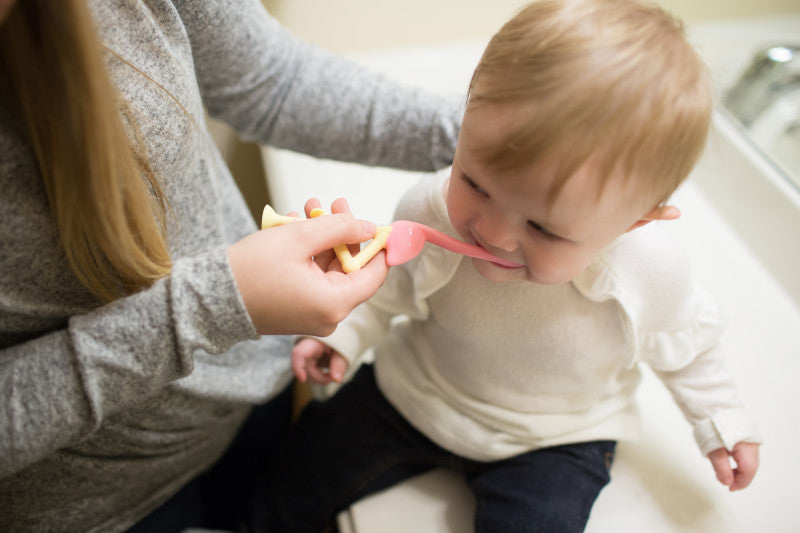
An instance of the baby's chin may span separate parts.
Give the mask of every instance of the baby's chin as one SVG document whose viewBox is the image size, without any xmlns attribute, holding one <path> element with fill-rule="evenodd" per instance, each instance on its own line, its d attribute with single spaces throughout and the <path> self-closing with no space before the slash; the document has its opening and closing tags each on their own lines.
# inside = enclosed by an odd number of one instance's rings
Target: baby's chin
<svg viewBox="0 0 800 533">
<path fill-rule="evenodd" d="M 540 285 L 557 285 L 568 282 L 572 279 L 561 275 L 546 275 L 548 274 L 533 271 L 526 266 L 514 268 L 510 268 L 483 260 L 477 259 L 472 259 L 474 267 L 479 274 L 485 278 L 495 282 L 524 281 L 531 282 Z"/>
</svg>

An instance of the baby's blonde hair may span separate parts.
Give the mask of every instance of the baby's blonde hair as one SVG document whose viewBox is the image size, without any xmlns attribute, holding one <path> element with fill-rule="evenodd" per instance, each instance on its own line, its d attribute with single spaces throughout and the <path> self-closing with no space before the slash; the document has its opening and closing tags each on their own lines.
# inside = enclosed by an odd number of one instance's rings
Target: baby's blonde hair
<svg viewBox="0 0 800 533">
<path fill-rule="evenodd" d="M 622 174 L 628 179 L 635 178 L 655 203 L 665 201 L 687 176 L 705 147 L 713 104 L 711 84 L 706 66 L 687 39 L 683 24 L 658 6 L 634 0 L 538 0 L 526 6 L 492 38 L 473 75 L 470 85 L 468 107 L 489 104 L 519 104 L 524 117 L 521 126 L 496 142 L 485 154 L 487 163 L 505 168 L 533 165 L 554 165 L 558 173 L 551 196 L 553 200 L 569 177 L 588 160 L 597 165 L 601 176 L 598 193 L 611 175 Z"/>
</svg>

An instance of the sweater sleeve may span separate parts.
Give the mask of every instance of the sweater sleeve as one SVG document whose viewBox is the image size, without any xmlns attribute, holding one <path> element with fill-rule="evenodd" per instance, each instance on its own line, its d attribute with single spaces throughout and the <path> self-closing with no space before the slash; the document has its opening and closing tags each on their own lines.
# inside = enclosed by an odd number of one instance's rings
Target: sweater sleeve
<svg viewBox="0 0 800 533">
<path fill-rule="evenodd" d="M 633 339 L 626 357 L 626 364 L 644 363 L 651 367 L 666 386 L 692 428 L 695 439 L 703 455 L 719 447 L 731 448 L 739 441 L 760 442 L 757 431 L 739 398 L 734 377 L 727 365 L 721 342 L 725 327 L 723 316 L 713 297 L 695 283 L 689 259 L 681 248 L 655 223 L 625 235 L 603 255 L 603 261 L 594 263 L 587 271 L 591 273 L 577 285 L 586 296 L 599 302 L 607 295 L 611 295 L 619 302 Z"/>
<path fill-rule="evenodd" d="M 247 138 L 258 142 L 305 153 L 318 157 L 431 172 L 452 162 L 461 114 L 461 103 L 403 86 L 340 57 L 314 47 L 294 37 L 266 12 L 258 0 L 236 0 L 231 2 L 175 0 L 191 42 L 196 73 L 205 104 L 210 114 L 230 124 Z"/>
<path fill-rule="evenodd" d="M 70 319 L 66 328 L 4 349 L 0 353 L 0 389 L 3 393 L 0 421 L 0 478 L 10 475 L 55 451 L 79 440 L 98 428 L 106 417 L 128 404 L 148 395 L 192 371 L 194 351 L 201 350 L 214 354 L 222 353 L 239 341 L 257 336 L 236 288 L 224 248 L 218 247 L 204 254 L 175 261 L 170 277 L 160 280 L 148 289 Z"/>
<path fill-rule="evenodd" d="M 730 450 L 739 441 L 760 442 L 757 431 L 739 398 L 735 379 L 728 365 L 722 343 L 725 326 L 723 314 L 712 295 L 696 284 L 688 258 L 679 246 L 660 232 L 651 231 L 647 236 L 647 253 L 650 261 L 657 257 L 657 264 L 649 263 L 650 277 L 640 275 L 643 284 L 640 293 L 647 294 L 647 303 L 637 307 L 642 311 L 638 315 L 638 339 L 639 357 L 651 366 L 666 386 L 692 428 L 695 439 L 703 455 L 721 446 Z"/>
<path fill-rule="evenodd" d="M 760 443 L 761 439 L 738 397 L 737 388 L 732 375 L 726 365 L 722 350 L 717 346 L 700 354 L 689 364 L 681 369 L 670 371 L 656 371 L 657 375 L 665 384 L 678 405 L 693 428 L 693 434 L 703 456 L 722 446 L 730 451 L 735 444 L 742 441 Z"/>
<path fill-rule="evenodd" d="M 644 315 L 672 315 L 666 322 L 669 326 L 659 331 L 652 330 L 640 332 L 639 341 L 642 355 L 666 386 L 692 428 L 695 439 L 703 455 L 722 446 L 730 450 L 739 441 L 761 442 L 757 432 L 738 396 L 738 390 L 721 344 L 725 321 L 712 296 L 694 284 L 688 272 L 680 275 L 684 269 L 676 266 L 671 274 L 685 281 L 671 283 L 672 294 L 655 300 L 659 305 Z"/>
</svg>

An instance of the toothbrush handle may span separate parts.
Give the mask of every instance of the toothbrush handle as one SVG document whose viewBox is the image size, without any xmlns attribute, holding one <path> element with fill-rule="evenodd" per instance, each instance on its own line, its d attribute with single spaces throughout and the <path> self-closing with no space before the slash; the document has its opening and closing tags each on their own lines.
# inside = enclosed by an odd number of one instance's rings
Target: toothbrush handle
<svg viewBox="0 0 800 533">
<path fill-rule="evenodd" d="M 487 260 L 506 266 L 521 266 L 517 264 L 500 258 L 477 246 L 469 244 L 427 226 L 423 226 L 423 232 L 427 241 L 431 243 L 454 252 L 471 257 Z"/>
</svg>

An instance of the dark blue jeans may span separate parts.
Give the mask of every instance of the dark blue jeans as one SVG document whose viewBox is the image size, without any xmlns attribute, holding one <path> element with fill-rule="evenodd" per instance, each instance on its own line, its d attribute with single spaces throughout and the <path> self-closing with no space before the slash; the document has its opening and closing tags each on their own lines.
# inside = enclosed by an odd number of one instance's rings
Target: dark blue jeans
<svg viewBox="0 0 800 533">
<path fill-rule="evenodd" d="M 494 462 L 480 462 L 463 458 L 438 446 L 415 429 L 390 405 L 377 388 L 372 367 L 364 366 L 335 396 L 325 402 L 311 402 L 291 432 L 268 498 L 269 513 L 260 529 L 273 532 L 317 532 L 334 521 L 336 514 L 359 498 L 436 467 L 449 468 L 463 473 L 476 498 L 475 531 L 480 532 L 578 532 L 584 529 L 592 506 L 601 489 L 609 482 L 609 471 L 616 444 L 612 441 L 587 442 L 542 449 Z"/>
<path fill-rule="evenodd" d="M 250 504 L 256 500 L 262 507 L 265 480 L 269 477 L 278 454 L 284 446 L 291 422 L 292 398 L 291 386 L 269 402 L 255 407 L 225 454 L 209 471 L 195 478 L 163 505 L 131 528 L 127 533 L 177 533 L 187 528 L 203 528 L 233 531 L 250 531 L 253 511 Z"/>
</svg>

